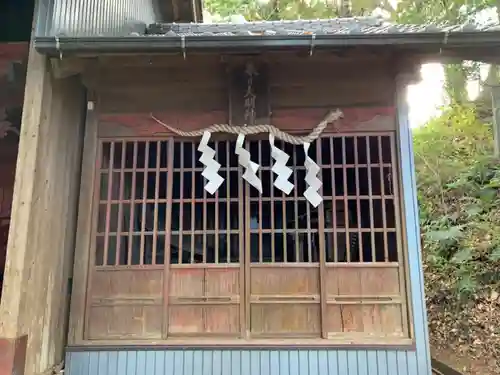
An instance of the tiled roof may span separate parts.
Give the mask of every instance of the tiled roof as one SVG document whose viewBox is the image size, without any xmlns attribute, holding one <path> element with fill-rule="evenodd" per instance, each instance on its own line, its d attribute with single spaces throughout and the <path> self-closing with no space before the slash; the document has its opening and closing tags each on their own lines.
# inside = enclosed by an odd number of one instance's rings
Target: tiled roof
<svg viewBox="0 0 500 375">
<path fill-rule="evenodd" d="M 34 46 L 39 52 L 56 57 L 63 53 L 67 54 L 132 53 L 156 53 L 170 51 L 182 51 L 183 55 L 187 51 L 247 51 L 278 50 L 285 48 L 308 48 L 312 54 L 313 48 L 325 49 L 352 46 L 393 46 L 418 53 L 440 58 L 459 58 L 467 60 L 485 61 L 499 65 L 500 57 L 500 24 L 477 25 L 473 24 L 451 25 L 420 25 L 392 24 L 380 18 L 370 17 L 355 17 L 323 20 L 309 20 L 231 23 L 161 23 L 150 25 L 145 31 L 107 37 L 103 36 L 75 37 L 68 36 L 52 37 L 36 37 Z"/>
<path fill-rule="evenodd" d="M 149 26 L 147 33 L 151 35 L 161 35 L 166 37 L 193 36 L 271 36 L 288 36 L 311 35 L 321 36 L 338 35 L 362 36 L 371 35 L 399 35 L 435 33 L 451 33 L 474 32 L 500 31 L 500 25 L 496 24 L 482 25 L 471 24 L 455 25 L 436 25 L 428 24 L 422 25 L 392 24 L 380 18 L 370 17 L 357 17 L 353 18 L 342 18 L 323 20 L 266 21 L 262 22 L 228 23 L 221 23 L 205 24 L 201 23 L 169 24 L 156 24 Z"/>
</svg>

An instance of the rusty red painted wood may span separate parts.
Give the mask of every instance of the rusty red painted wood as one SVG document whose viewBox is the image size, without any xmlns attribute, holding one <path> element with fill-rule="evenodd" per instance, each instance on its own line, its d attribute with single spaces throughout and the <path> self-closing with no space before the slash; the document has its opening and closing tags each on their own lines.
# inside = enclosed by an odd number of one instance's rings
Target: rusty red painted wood
<svg viewBox="0 0 500 375">
<path fill-rule="evenodd" d="M 295 108 L 297 109 L 285 109 L 275 110 L 272 112 L 271 123 L 279 128 L 283 130 L 305 131 L 311 129 L 315 126 L 323 119 L 327 112 L 325 109 Z M 167 129 L 153 119 L 149 113 L 138 113 L 136 114 L 101 114 L 99 117 L 102 126 L 121 126 L 127 128 L 132 132 L 134 136 L 149 136 L 157 134 L 168 133 Z M 192 130 L 204 128 L 215 123 L 228 123 L 228 113 L 224 111 L 211 111 L 213 112 L 195 113 L 170 112 L 168 113 L 154 113 L 154 116 L 163 122 L 177 128 L 184 130 Z M 346 131 L 355 124 L 369 121 L 378 116 L 384 116 L 395 117 L 395 107 L 357 107 L 355 108 L 341 108 L 344 117 L 334 125 L 336 128 Z"/>
<path fill-rule="evenodd" d="M 14 339 L 0 338 L 0 375 L 24 375 L 25 371 L 25 363 L 27 343 L 27 336 L 23 336 Z"/>
<path fill-rule="evenodd" d="M 6 59 L 11 60 L 17 60 L 22 59 L 28 56 L 29 47 L 29 43 L 25 42 L 20 42 L 18 43 L 0 43 L 0 60 Z"/>
</svg>

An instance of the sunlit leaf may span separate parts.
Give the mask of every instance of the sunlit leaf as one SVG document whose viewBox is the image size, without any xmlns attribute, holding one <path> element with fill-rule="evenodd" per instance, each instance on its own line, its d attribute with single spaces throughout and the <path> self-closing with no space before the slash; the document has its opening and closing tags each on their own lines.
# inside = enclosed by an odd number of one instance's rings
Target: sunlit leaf
<svg viewBox="0 0 500 375">
<path fill-rule="evenodd" d="M 457 284 L 457 288 L 459 292 L 459 293 L 467 295 L 474 293 L 477 289 L 478 288 L 478 284 L 476 280 L 469 275 L 468 274 L 464 274 L 459 280 Z"/>
<path fill-rule="evenodd" d="M 464 248 L 459 251 L 455 254 L 451 260 L 453 263 L 458 264 L 464 263 L 469 261 L 472 260 L 473 256 L 473 251 L 468 248 Z"/>
<path fill-rule="evenodd" d="M 488 257 L 490 261 L 496 262 L 500 261 L 500 247 L 498 247 L 492 251 L 489 255 Z"/>
<path fill-rule="evenodd" d="M 454 226 L 444 230 L 431 231 L 424 234 L 429 240 L 434 241 L 440 241 L 455 240 L 461 238 L 463 234 L 461 228 L 458 226 Z"/>
<path fill-rule="evenodd" d="M 480 206 L 476 205 L 469 206 L 466 210 L 467 215 L 470 217 L 479 215 L 483 210 L 484 209 Z"/>
</svg>

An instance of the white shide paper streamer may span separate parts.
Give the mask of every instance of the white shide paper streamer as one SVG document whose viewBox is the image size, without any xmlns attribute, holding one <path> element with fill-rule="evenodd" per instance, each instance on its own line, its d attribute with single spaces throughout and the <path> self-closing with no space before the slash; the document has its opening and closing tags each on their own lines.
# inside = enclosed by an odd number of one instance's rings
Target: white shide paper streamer
<svg viewBox="0 0 500 375">
<path fill-rule="evenodd" d="M 274 145 L 275 137 L 271 132 L 269 135 L 269 141 L 271 149 L 271 156 L 275 161 L 275 162 L 271 169 L 277 176 L 274 182 L 274 186 L 288 195 L 292 190 L 294 186 L 288 179 L 293 173 L 292 169 L 286 165 L 290 157 L 283 151 Z"/>
<path fill-rule="evenodd" d="M 198 151 L 202 152 L 202 154 L 199 159 L 199 160 L 205 167 L 201 175 L 207 179 L 207 183 L 204 187 L 205 190 L 212 195 L 213 195 L 222 184 L 224 180 L 218 173 L 221 166 L 221 164 L 216 161 L 215 158 L 216 151 L 208 146 L 209 141 L 211 136 L 211 132 L 205 131 L 198 147 Z"/>
<path fill-rule="evenodd" d="M 255 188 L 262 194 L 262 183 L 257 174 L 259 168 L 258 164 L 251 161 L 250 152 L 243 147 L 245 135 L 239 134 L 237 139 L 235 148 L 235 152 L 238 156 L 238 162 L 245 170 L 243 175 L 243 179 L 247 181 L 249 184 Z"/>
<path fill-rule="evenodd" d="M 308 156 L 308 150 L 310 146 L 310 143 L 304 143 L 305 162 L 304 164 L 306 171 L 306 175 L 305 180 L 308 185 L 308 187 L 303 194 L 310 204 L 316 208 L 323 200 L 322 196 L 318 192 L 322 185 L 321 180 L 317 176 L 320 171 L 320 167 Z"/>
</svg>

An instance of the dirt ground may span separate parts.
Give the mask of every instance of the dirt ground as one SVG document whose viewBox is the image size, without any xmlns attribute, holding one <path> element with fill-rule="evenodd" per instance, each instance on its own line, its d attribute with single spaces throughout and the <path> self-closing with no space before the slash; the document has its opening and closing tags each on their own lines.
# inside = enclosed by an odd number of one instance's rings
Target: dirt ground
<svg viewBox="0 0 500 375">
<path fill-rule="evenodd" d="M 441 349 L 431 346 L 431 353 L 432 357 L 441 362 L 442 362 L 465 375 L 497 375 L 499 372 L 492 372 L 494 367 L 495 367 L 493 363 L 489 363 L 481 359 L 472 359 L 463 355 L 457 355 L 454 349 Z"/>
<path fill-rule="evenodd" d="M 427 300 L 431 353 L 434 358 L 467 375 L 500 375 L 500 297 L 496 293 L 485 293 L 460 309 L 455 306 L 451 306 L 446 303 L 446 299 L 438 301 L 432 298 Z"/>
</svg>

